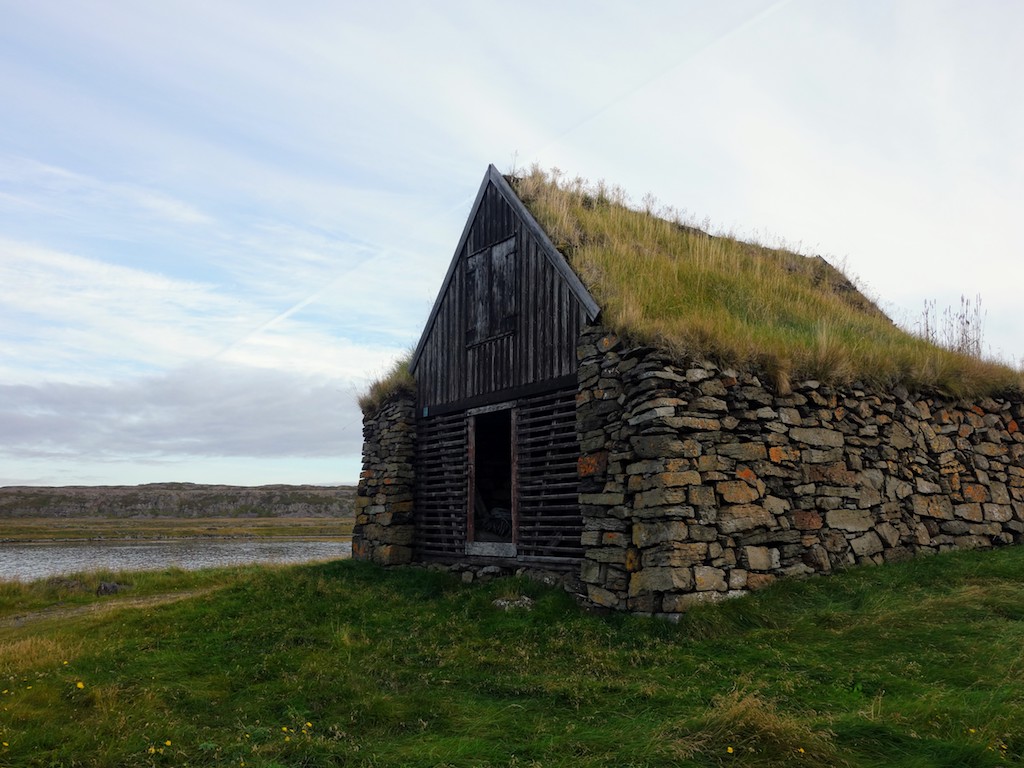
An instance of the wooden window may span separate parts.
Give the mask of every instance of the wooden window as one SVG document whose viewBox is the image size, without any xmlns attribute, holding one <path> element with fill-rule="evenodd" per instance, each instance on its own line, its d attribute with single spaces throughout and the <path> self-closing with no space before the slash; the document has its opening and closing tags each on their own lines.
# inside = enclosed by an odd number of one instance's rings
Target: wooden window
<svg viewBox="0 0 1024 768">
<path fill-rule="evenodd" d="M 466 261 L 465 273 L 467 320 L 466 343 L 470 345 L 480 343 L 514 331 L 518 308 L 516 270 L 516 243 L 513 237 L 483 249 L 469 256 Z"/>
</svg>

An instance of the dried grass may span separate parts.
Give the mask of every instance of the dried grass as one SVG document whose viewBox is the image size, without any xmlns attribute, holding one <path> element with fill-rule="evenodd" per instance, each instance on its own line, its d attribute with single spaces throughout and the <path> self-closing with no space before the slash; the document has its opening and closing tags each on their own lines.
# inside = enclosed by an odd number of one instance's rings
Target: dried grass
<svg viewBox="0 0 1024 768">
<path fill-rule="evenodd" d="M 537 168 L 512 181 L 514 189 L 601 304 L 604 322 L 641 343 L 653 343 L 679 355 L 714 359 L 726 365 L 753 365 L 785 389 L 790 381 L 813 378 L 834 383 L 869 382 L 884 386 L 903 384 L 911 388 L 936 390 L 952 397 L 967 397 L 1024 390 L 1024 372 L 961 350 L 947 349 L 898 327 L 844 274 L 823 259 L 744 242 L 727 236 L 712 236 L 686 222 L 675 210 L 656 210 L 648 198 L 644 210 L 635 210 L 622 190 L 577 179 L 563 180 L 557 171 L 547 173 Z"/>
<path fill-rule="evenodd" d="M 375 412 L 381 405 L 395 395 L 401 393 L 415 393 L 415 381 L 410 371 L 410 365 L 412 353 L 410 352 L 394 363 L 392 367 L 379 379 L 373 382 L 365 393 L 358 398 L 358 403 L 363 413 L 368 414 Z"/>
</svg>

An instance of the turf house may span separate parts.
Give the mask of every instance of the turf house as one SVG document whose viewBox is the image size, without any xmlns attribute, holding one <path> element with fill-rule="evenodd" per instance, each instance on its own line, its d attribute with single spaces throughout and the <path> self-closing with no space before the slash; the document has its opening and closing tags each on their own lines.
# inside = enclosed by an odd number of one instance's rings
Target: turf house
<svg viewBox="0 0 1024 768">
<path fill-rule="evenodd" d="M 900 330 L 840 272 L 821 259 L 712 236 L 661 213 L 629 207 L 620 191 L 534 172 L 508 179 L 489 166 L 414 354 L 365 395 L 363 463 L 353 541 L 354 556 L 383 564 L 438 563 L 461 569 L 562 571 L 595 606 L 671 616 L 698 602 L 732 597 L 786 578 L 958 548 L 983 548 L 1018 543 L 1024 535 L 1024 402 L 1020 371 L 945 348 Z"/>
</svg>

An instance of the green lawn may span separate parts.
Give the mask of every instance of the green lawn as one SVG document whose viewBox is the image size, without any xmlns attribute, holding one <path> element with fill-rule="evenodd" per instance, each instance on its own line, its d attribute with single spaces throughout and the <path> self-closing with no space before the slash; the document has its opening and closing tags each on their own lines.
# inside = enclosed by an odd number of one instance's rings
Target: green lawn
<svg viewBox="0 0 1024 768">
<path fill-rule="evenodd" d="M 0 587 L 0 766 L 144 765 L 293 766 L 610 766 L 713 765 L 989 766 L 1019 764 L 1024 741 L 1024 549 L 954 554 L 808 581 L 783 583 L 744 599 L 694 610 L 677 625 L 637 617 L 586 614 L 567 595 L 529 581 L 505 580 L 470 586 L 446 575 L 408 568 L 388 571 L 350 561 L 296 567 L 90 576 L 78 595 L 69 595 L 67 582 Z M 86 589 L 100 579 L 133 582 L 133 589 L 112 597 L 94 598 Z M 492 605 L 495 599 L 526 594 L 536 600 L 532 610 L 504 611 Z M 84 613 L 84 605 L 99 602 L 103 609 Z"/>
</svg>

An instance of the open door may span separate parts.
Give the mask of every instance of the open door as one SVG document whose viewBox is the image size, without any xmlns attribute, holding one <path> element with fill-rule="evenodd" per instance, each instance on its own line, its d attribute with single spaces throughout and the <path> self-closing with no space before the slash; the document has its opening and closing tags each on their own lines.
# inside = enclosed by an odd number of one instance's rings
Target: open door
<svg viewBox="0 0 1024 768">
<path fill-rule="evenodd" d="M 518 517 L 516 483 L 515 411 L 510 405 L 471 414 L 468 422 L 469 474 L 467 509 L 467 554 L 511 557 L 515 557 L 518 534 Z"/>
</svg>

